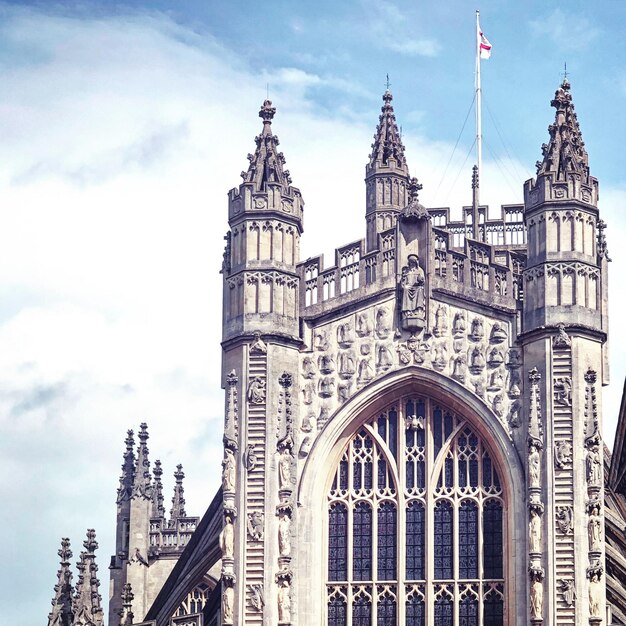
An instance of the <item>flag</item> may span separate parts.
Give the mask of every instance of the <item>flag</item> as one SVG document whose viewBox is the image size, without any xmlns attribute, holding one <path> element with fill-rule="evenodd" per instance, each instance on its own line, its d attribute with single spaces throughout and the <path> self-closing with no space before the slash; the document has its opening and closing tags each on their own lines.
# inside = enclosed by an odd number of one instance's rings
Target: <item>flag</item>
<svg viewBox="0 0 626 626">
<path fill-rule="evenodd" d="M 483 33 L 479 28 L 478 32 L 479 38 L 478 45 L 481 59 L 486 59 L 490 58 L 491 54 L 492 46 Z"/>
</svg>

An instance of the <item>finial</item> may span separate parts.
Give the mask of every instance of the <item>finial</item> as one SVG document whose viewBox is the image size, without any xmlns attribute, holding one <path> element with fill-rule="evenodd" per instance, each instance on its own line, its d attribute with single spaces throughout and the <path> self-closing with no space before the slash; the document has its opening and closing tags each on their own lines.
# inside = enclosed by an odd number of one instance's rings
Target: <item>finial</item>
<svg viewBox="0 0 626 626">
<path fill-rule="evenodd" d="M 472 189 L 474 190 L 479 188 L 479 178 L 478 167 L 479 166 L 475 165 L 472 168 Z"/>
<path fill-rule="evenodd" d="M 259 112 L 259 118 L 260 116 L 265 124 L 270 124 L 274 116 L 276 111 L 275 107 L 272 106 L 272 103 L 269 98 L 264 101 L 262 106 Z"/>
<path fill-rule="evenodd" d="M 389 91 L 391 85 L 389 75 L 387 72 L 386 77 L 386 91 Z"/>
<path fill-rule="evenodd" d="M 96 540 L 96 534 L 94 529 L 87 529 L 87 537 L 83 544 L 88 554 L 93 554 L 98 547 L 98 544 Z"/>
</svg>

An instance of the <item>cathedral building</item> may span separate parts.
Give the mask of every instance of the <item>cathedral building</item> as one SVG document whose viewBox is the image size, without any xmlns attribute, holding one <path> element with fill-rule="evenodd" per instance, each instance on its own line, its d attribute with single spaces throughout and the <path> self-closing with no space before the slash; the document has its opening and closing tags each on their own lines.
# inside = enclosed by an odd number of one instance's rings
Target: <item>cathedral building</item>
<svg viewBox="0 0 626 626">
<path fill-rule="evenodd" d="M 294 187 L 273 128 L 275 109 L 267 99 L 260 109 L 262 128 L 240 185 L 228 193 L 228 229 L 223 264 L 223 386 L 225 393 L 222 484 L 202 518 L 186 515 L 180 465 L 171 512 L 165 517 L 159 461 L 150 467 L 145 424 L 138 433 L 138 448 L 129 432 L 117 502 L 117 540 L 111 563 L 109 626 L 321 626 L 626 625 L 626 400 L 622 407 L 612 456 L 602 441 L 601 386 L 608 384 L 608 254 L 603 221 L 598 210 L 598 182 L 591 173 L 568 82 L 563 80 L 551 103 L 556 113 L 534 177 L 524 183 L 524 204 L 503 205 L 497 218 L 479 203 L 477 170 L 473 178 L 474 198 L 455 222 L 447 208 L 426 208 L 419 202 L 420 183 L 411 177 L 389 90 L 385 94 L 366 170 L 365 237 L 337 247 L 333 265 L 325 268 L 321 256 L 300 260 L 304 202 L 300 190 Z M 49 626 L 104 625 L 94 555 L 96 534 L 89 530 L 75 591 L 71 583 L 69 542 L 64 540 Z"/>
</svg>

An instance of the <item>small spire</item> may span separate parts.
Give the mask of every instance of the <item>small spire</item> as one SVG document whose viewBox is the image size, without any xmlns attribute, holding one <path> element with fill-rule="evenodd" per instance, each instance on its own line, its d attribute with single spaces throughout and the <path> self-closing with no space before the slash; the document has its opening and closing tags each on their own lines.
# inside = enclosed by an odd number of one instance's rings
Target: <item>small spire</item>
<svg viewBox="0 0 626 626">
<path fill-rule="evenodd" d="M 149 452 L 147 445 L 147 441 L 149 437 L 146 423 L 142 423 L 138 434 L 139 442 L 137 455 L 132 493 L 133 497 L 140 496 L 150 499 L 152 487 L 151 482 L 150 465 L 148 456 Z"/>
<path fill-rule="evenodd" d="M 179 464 L 177 466 L 177 470 L 174 474 L 175 480 L 174 495 L 172 499 L 172 507 L 170 513 L 170 526 L 175 527 L 177 519 L 186 517 L 184 493 L 183 480 L 185 476 L 182 470 L 183 465 Z"/>
<path fill-rule="evenodd" d="M 566 180 L 567 173 L 577 173 L 583 177 L 583 182 L 588 184 L 589 180 L 588 154 L 585 149 L 570 90 L 570 84 L 566 75 L 552 100 L 550 105 L 556 109 L 555 122 L 548 127 L 550 136 L 549 143 L 542 146 L 543 160 L 537 162 L 537 175 L 552 173 L 556 175 L 556 180 Z"/>
<path fill-rule="evenodd" d="M 255 138 L 256 149 L 254 154 L 248 154 L 249 165 L 248 170 L 241 173 L 244 183 L 253 183 L 256 191 L 265 190 L 268 183 L 279 183 L 286 191 L 291 185 L 292 181 L 288 170 L 284 169 L 285 159 L 283 153 L 276 150 L 279 143 L 278 137 L 272 134 L 271 125 L 276 109 L 270 100 L 266 99 L 260 109 L 259 116 L 263 121 L 262 133 Z"/>
<path fill-rule="evenodd" d="M 161 479 L 163 472 L 160 460 L 156 460 L 154 466 L 153 472 L 154 480 L 154 484 L 152 492 L 152 507 L 151 518 L 165 518 L 165 508 L 163 505 L 164 499 L 162 491 L 162 479 Z"/>
<path fill-rule="evenodd" d="M 474 165 L 472 168 L 472 180 L 471 184 L 472 190 L 472 239 L 478 240 L 480 236 L 479 225 L 479 175 L 478 166 Z"/>
<path fill-rule="evenodd" d="M 132 602 L 134 598 L 134 594 L 132 592 L 132 588 L 130 583 L 126 583 L 123 588 L 121 594 L 122 604 L 122 608 L 119 612 L 120 617 L 119 626 L 132 626 L 133 624 L 134 615 L 132 611 Z"/>
<path fill-rule="evenodd" d="M 81 552 L 77 566 L 79 573 L 79 577 L 74 598 L 74 617 L 73 626 L 104 626 L 103 611 L 101 605 L 101 597 L 98 591 L 100 584 L 97 575 L 98 568 L 95 559 L 95 551 L 98 547 L 95 531 L 90 528 L 87 532 L 87 537 L 83 544 L 85 550 Z"/>
<path fill-rule="evenodd" d="M 117 502 L 119 504 L 124 501 L 130 499 L 134 480 L 135 468 L 134 443 L 134 434 L 133 430 L 128 430 L 125 441 L 126 449 L 123 456 L 122 473 L 120 479 L 120 485 L 118 489 Z"/>
<path fill-rule="evenodd" d="M 71 626 L 72 622 L 72 574 L 70 568 L 70 561 L 72 554 L 70 547 L 70 542 L 68 538 L 61 539 L 61 547 L 58 551 L 61 566 L 58 571 L 58 576 L 57 583 L 54 587 L 55 594 L 52 600 L 52 610 L 49 614 L 48 626 Z"/>
<path fill-rule="evenodd" d="M 384 103 L 381 109 L 381 113 L 374 137 L 374 141 L 369 159 L 369 166 L 372 168 L 379 166 L 389 166 L 392 159 L 395 163 L 395 167 L 408 175 L 408 170 L 404 153 L 405 148 L 402 142 L 400 132 L 396 120 L 395 113 L 392 104 L 393 97 L 391 92 L 388 87 L 382 97 Z"/>
</svg>

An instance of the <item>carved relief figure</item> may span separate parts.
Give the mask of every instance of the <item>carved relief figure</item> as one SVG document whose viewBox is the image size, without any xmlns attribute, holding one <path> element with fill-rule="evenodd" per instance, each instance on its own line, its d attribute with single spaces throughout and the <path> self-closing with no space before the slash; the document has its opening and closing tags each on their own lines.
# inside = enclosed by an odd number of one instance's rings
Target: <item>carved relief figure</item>
<svg viewBox="0 0 626 626">
<path fill-rule="evenodd" d="M 494 396 L 492 403 L 492 408 L 495 414 L 499 417 L 503 417 L 505 413 L 505 409 L 504 398 L 503 394 L 499 393 Z"/>
<path fill-rule="evenodd" d="M 260 541 L 263 539 L 264 531 L 264 516 L 262 512 L 258 511 L 253 512 L 248 514 L 247 527 L 248 533 L 251 538 L 256 541 Z"/>
<path fill-rule="evenodd" d="M 361 312 L 357 314 L 356 323 L 356 332 L 359 337 L 369 336 L 372 331 L 372 327 L 370 321 L 369 316 L 367 312 Z"/>
<path fill-rule="evenodd" d="M 267 354 L 267 347 L 261 337 L 261 335 L 258 331 L 254 333 L 254 340 L 250 347 L 250 352 L 258 352 L 263 354 Z"/>
<path fill-rule="evenodd" d="M 389 319 L 389 313 L 386 307 L 381 307 L 377 310 L 376 317 L 376 334 L 380 339 L 384 339 L 388 337 L 391 331 L 391 325 Z"/>
<path fill-rule="evenodd" d="M 377 369 L 387 370 L 392 367 L 393 363 L 393 358 L 391 350 L 389 345 L 385 343 L 381 343 L 377 345 L 377 352 L 376 365 Z"/>
<path fill-rule="evenodd" d="M 280 623 L 288 623 L 290 620 L 290 610 L 291 606 L 289 581 L 285 580 L 281 580 L 279 583 L 277 596 L 278 610 L 278 618 Z"/>
<path fill-rule="evenodd" d="M 530 599 L 531 617 L 535 619 L 541 619 L 543 608 L 543 584 L 541 580 L 534 578 L 531 583 L 530 594 Z"/>
<path fill-rule="evenodd" d="M 266 384 L 264 380 L 259 377 L 255 377 L 249 382 L 248 393 L 248 401 L 252 404 L 261 404 L 265 403 L 266 395 Z"/>
<path fill-rule="evenodd" d="M 232 624 L 233 620 L 234 596 L 234 590 L 232 586 L 226 586 L 223 592 L 222 597 L 222 604 L 224 623 Z"/>
<path fill-rule="evenodd" d="M 593 446 L 587 451 L 586 458 L 587 481 L 589 486 L 593 486 L 600 487 L 602 479 L 600 457 L 598 446 Z"/>
<path fill-rule="evenodd" d="M 465 314 L 462 312 L 456 312 L 453 322 L 453 329 L 452 331 L 454 335 L 461 335 L 465 333 L 466 327 Z"/>
<path fill-rule="evenodd" d="M 432 364 L 434 368 L 438 371 L 442 372 L 446 368 L 447 362 L 447 348 L 444 342 L 440 343 L 433 344 Z"/>
<path fill-rule="evenodd" d="M 452 363 L 452 372 L 451 376 L 457 380 L 461 382 L 465 382 L 466 370 L 466 360 L 465 355 L 456 355 L 451 359 Z"/>
<path fill-rule="evenodd" d="M 402 273 L 400 281 L 401 299 L 401 307 L 400 305 L 402 324 L 403 328 L 408 329 L 416 329 L 423 328 L 426 319 L 425 306 L 425 275 L 423 270 L 419 265 L 419 260 L 417 255 L 411 254 L 407 256 L 407 264 L 402 269 Z"/>
<path fill-rule="evenodd" d="M 264 599 L 263 586 L 260 584 L 255 584 L 253 585 L 249 585 L 250 595 L 250 604 L 255 610 L 259 611 L 263 608 L 264 604 Z"/>
<path fill-rule="evenodd" d="M 278 534 L 279 552 L 280 556 L 285 557 L 290 555 L 291 549 L 290 527 L 291 523 L 290 517 L 283 511 L 280 515 L 278 525 Z"/>
<path fill-rule="evenodd" d="M 341 382 L 338 386 L 338 398 L 339 402 L 343 404 L 349 399 L 351 391 L 351 384 L 348 380 L 348 382 Z"/>
<path fill-rule="evenodd" d="M 556 469 L 562 469 L 572 464 L 573 459 L 573 448 L 571 442 L 566 440 L 560 440 L 555 445 L 554 457 Z"/>
<path fill-rule="evenodd" d="M 555 379 L 554 384 L 554 396 L 555 404 L 562 406 L 570 407 L 572 403 L 572 388 L 571 379 L 568 377 L 560 377 Z"/>
<path fill-rule="evenodd" d="M 433 332 L 436 337 L 441 337 L 447 334 L 448 330 L 448 315 L 447 308 L 443 305 L 439 305 L 436 311 L 435 316 L 435 326 Z"/>
<path fill-rule="evenodd" d="M 337 328 L 337 342 L 342 346 L 348 346 L 352 344 L 354 340 L 352 328 L 352 324 L 349 322 L 345 322 L 339 324 Z"/>
<path fill-rule="evenodd" d="M 371 357 L 362 358 L 359 364 L 358 379 L 358 383 L 362 385 L 368 382 L 374 378 L 374 372 L 371 363 Z"/>
<path fill-rule="evenodd" d="M 473 374 L 480 374 L 484 369 L 486 364 L 484 356 L 482 351 L 479 346 L 475 346 L 471 351 L 470 370 Z"/>
<path fill-rule="evenodd" d="M 471 327 L 471 331 L 469 337 L 472 341 L 477 342 L 481 341 L 484 336 L 484 327 L 482 318 L 475 317 L 472 321 Z"/>
<path fill-rule="evenodd" d="M 502 352 L 499 348 L 495 347 L 489 351 L 489 353 L 487 361 L 490 367 L 498 367 L 504 362 L 504 358 Z"/>
<path fill-rule="evenodd" d="M 589 551 L 600 551 L 602 548 L 602 519 L 600 515 L 600 509 L 597 505 L 592 508 L 589 516 L 588 527 Z"/>
<path fill-rule="evenodd" d="M 320 379 L 319 384 L 319 393 L 320 397 L 326 398 L 331 397 L 334 393 L 334 389 L 335 383 L 334 379 L 330 376 L 325 376 Z"/>
<path fill-rule="evenodd" d="M 231 517 L 230 515 L 226 515 L 224 521 L 224 525 L 220 535 L 220 546 L 223 558 L 233 558 L 234 554 L 234 528 Z"/>
<path fill-rule="evenodd" d="M 329 342 L 328 333 L 325 329 L 321 329 L 316 332 L 315 337 L 315 348 L 320 351 L 326 351 L 329 347 Z"/>
<path fill-rule="evenodd" d="M 541 462 L 539 449 L 535 444 L 531 444 L 529 448 L 528 464 L 529 478 L 529 487 L 540 488 L 540 470 Z"/>
<path fill-rule="evenodd" d="M 603 592 L 602 586 L 600 583 L 598 574 L 594 573 L 591 577 L 589 584 L 589 612 L 591 617 L 601 617 L 601 608 Z"/>
<path fill-rule="evenodd" d="M 504 378 L 502 372 L 498 369 L 491 373 L 489 384 L 487 388 L 488 391 L 500 391 L 504 386 Z"/>
<path fill-rule="evenodd" d="M 569 607 L 573 606 L 576 596 L 574 582 L 573 580 L 562 580 L 560 586 L 563 598 L 564 603 Z"/>
<path fill-rule="evenodd" d="M 339 375 L 343 378 L 349 378 L 353 376 L 356 370 L 356 358 L 354 353 L 351 349 L 346 351 L 341 351 L 339 354 Z"/>
<path fill-rule="evenodd" d="M 248 444 L 246 451 L 244 455 L 244 463 L 246 468 L 248 472 L 252 472 L 255 468 L 257 464 L 257 458 L 254 444 Z"/>
<path fill-rule="evenodd" d="M 558 530 L 564 535 L 571 534 L 573 530 L 573 512 L 571 506 L 557 506 L 555 512 L 555 522 Z"/>
<path fill-rule="evenodd" d="M 541 553 L 541 540 L 542 536 L 541 527 L 541 518 L 538 511 L 532 508 L 530 512 L 529 531 L 529 551 L 533 553 Z"/>
<path fill-rule="evenodd" d="M 291 464 L 292 458 L 288 449 L 284 449 L 281 454 L 278 466 L 279 488 L 282 489 L 290 488 L 291 484 Z"/>
<path fill-rule="evenodd" d="M 304 378 L 309 379 L 313 378 L 316 373 L 316 369 L 314 361 L 312 357 L 308 356 L 303 359 L 302 366 L 302 374 Z"/>
<path fill-rule="evenodd" d="M 493 325 L 491 331 L 489 341 L 494 344 L 498 344 L 504 342 L 507 338 L 507 333 L 505 329 L 501 323 L 496 321 Z"/>
<path fill-rule="evenodd" d="M 226 448 L 224 458 L 222 462 L 223 471 L 222 476 L 222 483 L 223 491 L 233 492 L 235 488 L 235 460 L 233 452 L 228 448 Z"/>
<path fill-rule="evenodd" d="M 328 354 L 324 354 L 319 357 L 318 362 L 319 371 L 324 374 L 329 374 L 335 371 L 335 363 L 332 355 Z"/>
<path fill-rule="evenodd" d="M 307 382 L 302 389 L 303 399 L 304 404 L 309 405 L 313 402 L 315 395 L 315 385 L 311 382 Z"/>
</svg>

